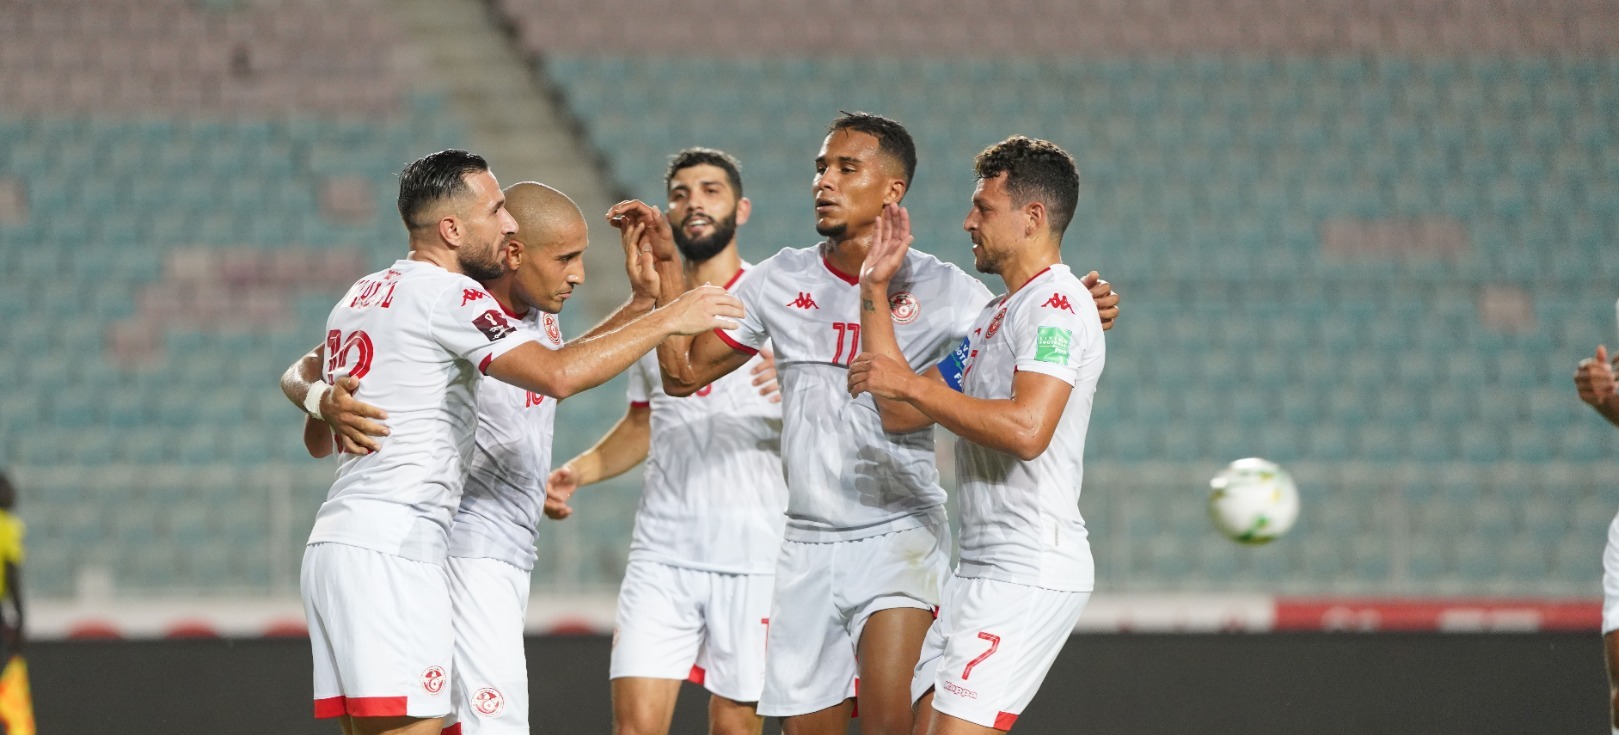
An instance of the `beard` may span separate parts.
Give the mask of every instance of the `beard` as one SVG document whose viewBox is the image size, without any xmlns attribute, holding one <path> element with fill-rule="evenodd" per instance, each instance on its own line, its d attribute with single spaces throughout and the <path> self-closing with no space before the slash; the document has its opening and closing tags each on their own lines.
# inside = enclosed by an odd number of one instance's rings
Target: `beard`
<svg viewBox="0 0 1619 735">
<path fill-rule="evenodd" d="M 497 246 L 489 249 L 483 253 L 475 254 L 464 248 L 457 249 L 456 254 L 457 261 L 464 275 L 481 282 L 497 278 L 505 274 L 506 270 L 504 263 L 496 256 L 501 248 Z"/>
<path fill-rule="evenodd" d="M 975 250 L 974 266 L 977 271 L 984 274 L 999 275 L 1002 269 L 1003 259 L 999 254 L 993 254 L 980 244 Z"/>
<path fill-rule="evenodd" d="M 834 224 L 816 224 L 816 230 L 817 234 L 824 237 L 833 238 L 841 238 L 848 232 L 848 226 L 846 222 L 841 222 Z"/>
<path fill-rule="evenodd" d="M 672 233 L 674 241 L 683 258 L 689 262 L 703 262 L 713 257 L 731 243 L 737 230 L 736 216 L 734 212 L 730 215 L 720 220 L 712 220 L 713 231 L 707 236 L 693 238 L 686 235 L 686 224 L 695 215 L 688 215 Z"/>
</svg>

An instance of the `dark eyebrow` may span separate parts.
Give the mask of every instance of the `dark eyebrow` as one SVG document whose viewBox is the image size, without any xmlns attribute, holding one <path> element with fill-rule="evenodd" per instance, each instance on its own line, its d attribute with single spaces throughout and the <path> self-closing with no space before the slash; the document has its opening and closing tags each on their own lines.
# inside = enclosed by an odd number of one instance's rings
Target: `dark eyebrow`
<svg viewBox="0 0 1619 735">
<path fill-rule="evenodd" d="M 851 163 L 858 164 L 864 162 L 860 158 L 849 156 L 840 156 L 838 159 L 839 163 Z"/>
</svg>

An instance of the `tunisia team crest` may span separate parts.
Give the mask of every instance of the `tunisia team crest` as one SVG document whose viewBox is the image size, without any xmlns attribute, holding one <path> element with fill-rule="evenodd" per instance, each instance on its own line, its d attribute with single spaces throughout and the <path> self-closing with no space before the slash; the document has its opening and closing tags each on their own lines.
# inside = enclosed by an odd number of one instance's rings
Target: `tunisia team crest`
<svg viewBox="0 0 1619 735">
<path fill-rule="evenodd" d="M 542 319 L 545 332 L 547 336 L 553 344 L 558 345 L 562 344 L 562 340 L 558 323 L 555 315 L 547 313 L 543 315 Z"/>
<path fill-rule="evenodd" d="M 433 666 L 424 671 L 421 678 L 421 682 L 424 690 L 431 694 L 438 694 L 443 690 L 446 677 L 445 671 L 441 667 Z"/>
<path fill-rule="evenodd" d="M 984 338 L 986 341 L 993 337 L 999 329 L 1006 315 L 1006 311 L 1004 308 L 995 315 L 985 331 Z"/>
<path fill-rule="evenodd" d="M 497 689 L 487 687 L 477 691 L 473 696 L 473 706 L 481 714 L 492 717 L 500 714 L 504 707 L 504 697 Z"/>
<path fill-rule="evenodd" d="M 920 313 L 920 305 L 917 299 L 909 292 L 902 292 L 894 293 L 890 298 L 890 307 L 892 320 L 897 324 L 908 324 L 914 321 Z"/>
</svg>

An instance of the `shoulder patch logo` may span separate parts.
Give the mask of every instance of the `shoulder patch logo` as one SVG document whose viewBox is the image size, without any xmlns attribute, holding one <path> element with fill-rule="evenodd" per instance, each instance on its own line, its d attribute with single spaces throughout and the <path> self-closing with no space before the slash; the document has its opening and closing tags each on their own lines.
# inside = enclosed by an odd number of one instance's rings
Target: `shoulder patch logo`
<svg viewBox="0 0 1619 735">
<path fill-rule="evenodd" d="M 1037 329 L 1035 361 L 1064 365 L 1068 363 L 1070 352 L 1071 330 L 1043 326 Z"/>
<path fill-rule="evenodd" d="M 1046 302 L 1042 304 L 1042 307 L 1046 307 L 1069 311 L 1071 313 L 1075 313 L 1070 302 L 1065 295 L 1058 293 L 1054 293 Z"/>
<path fill-rule="evenodd" d="M 811 309 L 820 309 L 809 292 L 799 292 L 797 298 L 787 303 L 786 305 L 806 310 Z"/>
<path fill-rule="evenodd" d="M 489 341 L 493 342 L 502 339 L 516 331 L 506 320 L 504 316 L 497 310 L 488 310 L 471 322 Z"/>
<path fill-rule="evenodd" d="M 542 318 L 544 329 L 547 336 L 554 345 L 562 345 L 562 340 L 558 323 L 555 315 L 546 312 Z"/>
<path fill-rule="evenodd" d="M 487 293 L 481 290 L 473 289 L 463 289 L 462 304 L 464 306 L 469 303 L 490 297 Z"/>
<path fill-rule="evenodd" d="M 920 303 L 910 292 L 902 291 L 892 295 L 889 300 L 892 321 L 897 324 L 908 324 L 914 321 L 920 314 Z"/>
</svg>

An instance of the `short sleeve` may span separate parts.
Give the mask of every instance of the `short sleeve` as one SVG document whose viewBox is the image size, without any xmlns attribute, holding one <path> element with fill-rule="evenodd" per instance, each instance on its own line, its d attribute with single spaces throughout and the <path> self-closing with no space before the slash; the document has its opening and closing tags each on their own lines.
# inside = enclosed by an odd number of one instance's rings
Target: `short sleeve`
<svg viewBox="0 0 1619 735">
<path fill-rule="evenodd" d="M 537 341 L 532 330 L 520 329 L 493 298 L 479 288 L 450 288 L 436 300 L 429 315 L 429 333 L 433 341 L 452 354 L 477 366 L 480 372 L 485 372 L 489 363 L 509 351 L 524 344 Z"/>
<path fill-rule="evenodd" d="M 632 406 L 649 406 L 653 390 L 652 380 L 659 379 L 655 374 L 659 369 L 656 360 L 656 352 L 651 352 L 631 366 L 627 374 L 627 386 L 626 391 L 628 403 Z"/>
<path fill-rule="evenodd" d="M 980 280 L 959 269 L 955 269 L 959 282 L 954 288 L 953 292 L 965 294 L 962 298 L 954 300 L 951 305 L 953 312 L 949 343 L 953 347 L 961 342 L 968 334 L 976 320 L 986 305 L 996 297 Z"/>
<path fill-rule="evenodd" d="M 1099 315 L 1089 292 L 1073 281 L 1058 281 L 1057 283 L 1030 287 L 1041 289 L 1028 295 L 1017 316 L 1016 331 L 1013 335 L 1016 371 L 1036 372 L 1052 376 L 1072 385 L 1077 379 L 1080 366 L 1087 352 L 1101 334 Z"/>
<path fill-rule="evenodd" d="M 764 297 L 765 285 L 776 258 L 772 258 L 745 272 L 729 291 L 743 303 L 746 315 L 739 320 L 739 326 L 734 329 L 716 329 L 715 333 L 731 347 L 755 355 L 769 338 L 762 316 L 767 304 Z"/>
</svg>

